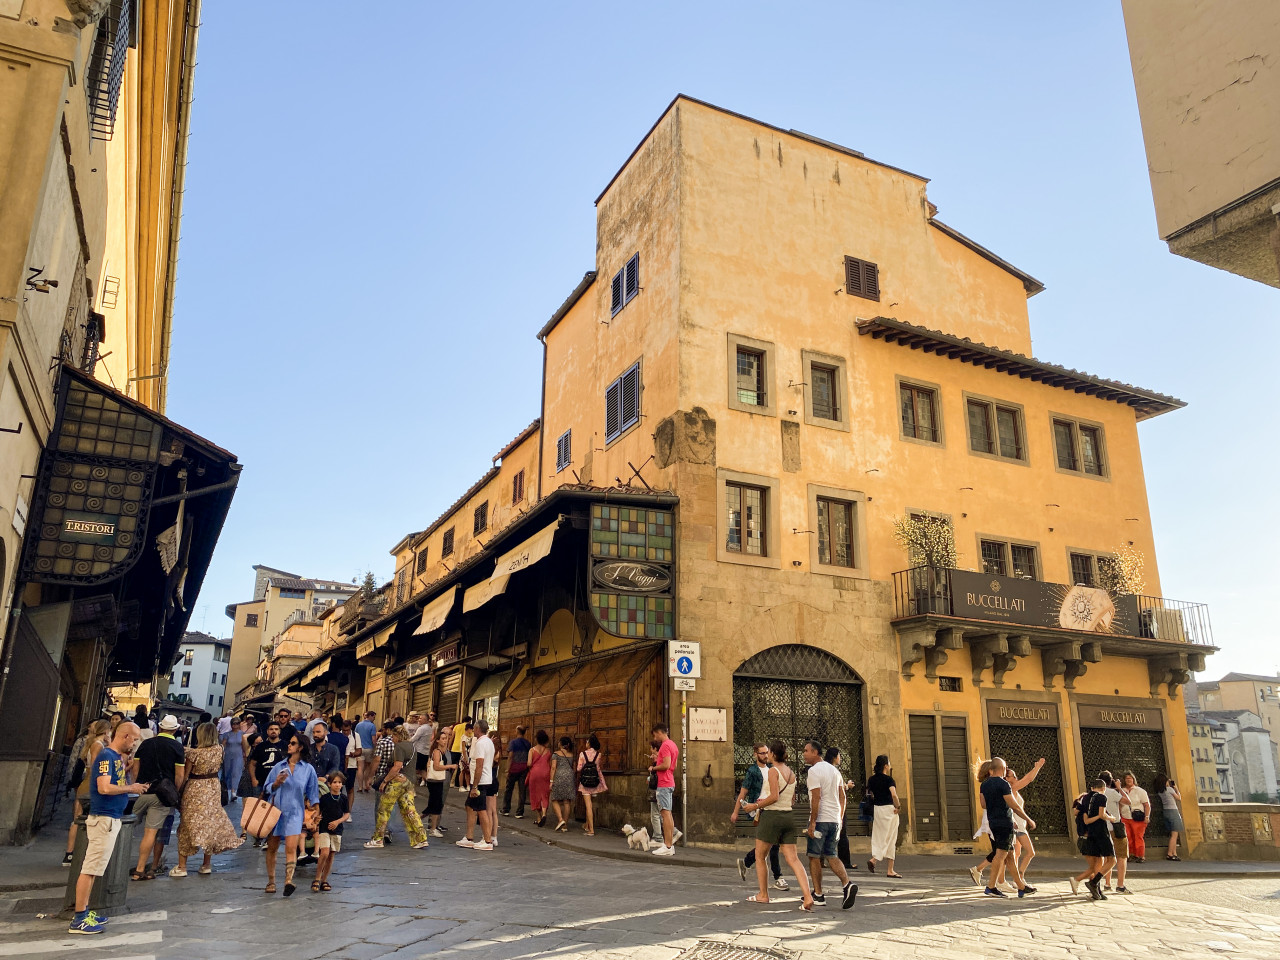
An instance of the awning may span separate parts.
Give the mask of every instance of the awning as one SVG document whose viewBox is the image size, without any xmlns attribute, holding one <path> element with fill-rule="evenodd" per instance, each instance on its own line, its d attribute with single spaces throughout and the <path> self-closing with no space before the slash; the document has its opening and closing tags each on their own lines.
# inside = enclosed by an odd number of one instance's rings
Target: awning
<svg viewBox="0 0 1280 960">
<path fill-rule="evenodd" d="M 503 593 L 509 581 L 509 575 L 505 575 L 498 578 L 484 581 L 466 590 L 463 603 L 463 612 L 469 612 L 476 609 L 495 597 Z"/>
<path fill-rule="evenodd" d="M 330 657 L 325 659 L 305 674 L 301 682 L 305 683 L 310 682 L 318 678 L 327 672 L 331 665 L 332 658 Z"/>
<path fill-rule="evenodd" d="M 499 557 L 490 580 L 495 581 L 525 569 L 549 555 L 556 531 L 562 518 L 558 517 L 553 522 L 523 542 L 517 547 Z"/>
<path fill-rule="evenodd" d="M 363 641 L 357 647 L 356 652 L 357 660 L 362 659 L 388 643 L 395 628 L 394 624 L 387 627 Z"/>
<path fill-rule="evenodd" d="M 439 628 L 443 625 L 453 607 L 457 592 L 456 585 L 424 607 L 420 625 L 414 631 L 413 636 L 421 636 Z"/>
</svg>

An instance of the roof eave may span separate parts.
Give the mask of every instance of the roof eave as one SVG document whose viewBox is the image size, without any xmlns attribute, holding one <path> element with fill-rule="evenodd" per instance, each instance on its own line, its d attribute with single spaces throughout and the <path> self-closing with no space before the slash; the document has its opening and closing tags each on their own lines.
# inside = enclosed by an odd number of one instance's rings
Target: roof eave
<svg viewBox="0 0 1280 960">
<path fill-rule="evenodd" d="M 970 238 L 946 224 L 934 218 L 930 218 L 929 223 L 940 231 L 1016 277 L 1023 283 L 1028 299 L 1044 290 L 1045 286 L 1040 280 L 1021 270 Z"/>
</svg>

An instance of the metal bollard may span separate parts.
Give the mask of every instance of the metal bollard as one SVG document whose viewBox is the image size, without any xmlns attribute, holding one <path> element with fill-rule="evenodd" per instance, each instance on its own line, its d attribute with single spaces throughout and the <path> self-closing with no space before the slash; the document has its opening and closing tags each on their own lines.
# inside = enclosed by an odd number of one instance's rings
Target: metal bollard
<svg viewBox="0 0 1280 960">
<path fill-rule="evenodd" d="M 104 875 L 96 879 L 91 892 L 88 907 L 105 913 L 116 912 L 125 905 L 129 883 L 129 870 L 133 863 L 133 840 L 136 817 L 130 813 L 122 817 L 120 831 L 116 844 Z M 76 818 L 78 829 L 64 899 L 63 912 L 69 915 L 75 908 L 76 887 L 87 846 L 86 817 L 82 815 Z"/>
</svg>

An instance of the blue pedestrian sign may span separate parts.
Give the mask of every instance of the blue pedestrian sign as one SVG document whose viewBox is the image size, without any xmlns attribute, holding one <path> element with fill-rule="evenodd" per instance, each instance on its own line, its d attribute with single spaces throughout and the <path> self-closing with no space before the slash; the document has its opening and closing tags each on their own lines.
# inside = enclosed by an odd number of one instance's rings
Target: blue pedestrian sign
<svg viewBox="0 0 1280 960">
<path fill-rule="evenodd" d="M 700 643 L 695 641 L 671 641 L 668 645 L 668 675 L 673 678 L 696 679 L 701 678 L 700 657 Z"/>
</svg>

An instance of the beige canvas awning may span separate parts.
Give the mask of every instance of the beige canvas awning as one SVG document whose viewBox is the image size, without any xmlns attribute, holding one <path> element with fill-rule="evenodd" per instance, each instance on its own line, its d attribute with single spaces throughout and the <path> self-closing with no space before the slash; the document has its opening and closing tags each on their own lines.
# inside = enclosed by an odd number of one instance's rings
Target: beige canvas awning
<svg viewBox="0 0 1280 960">
<path fill-rule="evenodd" d="M 420 625 L 414 631 L 414 635 L 418 636 L 426 634 L 441 627 L 447 618 L 454 604 L 458 587 L 455 585 L 426 606 L 423 611 Z"/>
<path fill-rule="evenodd" d="M 484 581 L 466 590 L 463 602 L 463 612 L 469 612 L 478 608 L 488 601 L 504 592 L 509 580 L 509 574 L 498 578 Z"/>
<path fill-rule="evenodd" d="M 387 627 L 363 641 L 357 647 L 356 654 L 358 659 L 362 659 L 387 644 L 390 640 L 395 628 L 394 624 Z"/>
<path fill-rule="evenodd" d="M 556 531 L 562 518 L 558 517 L 555 521 L 524 541 L 517 547 L 499 557 L 490 580 L 495 581 L 525 569 L 549 555 Z"/>
</svg>

